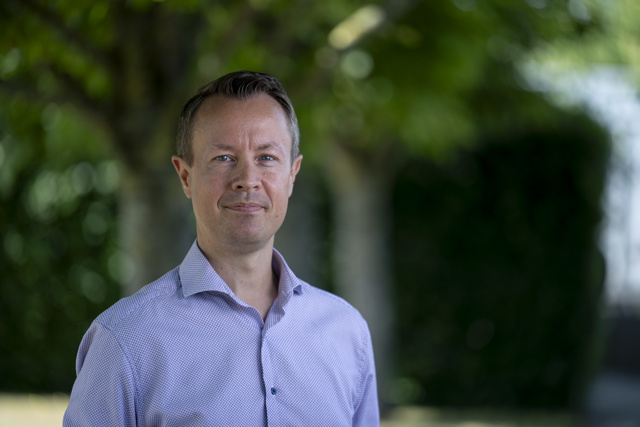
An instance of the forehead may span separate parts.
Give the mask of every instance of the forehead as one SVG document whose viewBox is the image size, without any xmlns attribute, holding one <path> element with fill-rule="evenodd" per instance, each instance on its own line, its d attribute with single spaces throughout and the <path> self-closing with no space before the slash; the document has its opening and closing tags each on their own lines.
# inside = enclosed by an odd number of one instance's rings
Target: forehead
<svg viewBox="0 0 640 427">
<path fill-rule="evenodd" d="M 205 99 L 196 114 L 193 126 L 192 141 L 193 154 L 195 158 L 206 155 L 209 150 L 219 146 L 236 147 L 251 147 L 255 149 L 269 145 L 275 148 L 279 146 L 285 155 L 289 156 L 292 149 L 292 136 L 288 119 L 281 105 L 267 94 L 260 94 L 244 100 L 219 96 L 215 96 Z"/>
<path fill-rule="evenodd" d="M 243 100 L 221 96 L 213 96 L 204 100 L 197 112 L 194 121 L 194 128 L 196 132 L 205 128 L 215 127 L 217 131 L 227 130 L 237 128 L 245 128 L 254 125 L 269 126 L 275 128 L 283 128 L 289 130 L 288 118 L 279 103 L 267 94 L 259 94 Z"/>
</svg>

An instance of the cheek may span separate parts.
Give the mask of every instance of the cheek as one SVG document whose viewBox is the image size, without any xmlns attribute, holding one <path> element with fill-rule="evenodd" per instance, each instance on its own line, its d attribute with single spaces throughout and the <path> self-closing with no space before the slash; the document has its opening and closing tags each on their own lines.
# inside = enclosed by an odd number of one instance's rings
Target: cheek
<svg viewBox="0 0 640 427">
<path fill-rule="evenodd" d="M 199 181 L 197 186 L 193 187 L 192 191 L 194 199 L 198 199 L 200 205 L 208 205 L 206 206 L 216 205 L 218 201 L 224 192 L 224 189 L 220 182 L 215 180 L 210 177 Z"/>
</svg>

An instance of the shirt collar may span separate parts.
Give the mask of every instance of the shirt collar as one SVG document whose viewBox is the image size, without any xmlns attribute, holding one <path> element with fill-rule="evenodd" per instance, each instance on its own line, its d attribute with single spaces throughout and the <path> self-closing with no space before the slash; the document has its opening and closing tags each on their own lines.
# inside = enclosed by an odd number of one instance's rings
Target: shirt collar
<svg viewBox="0 0 640 427">
<path fill-rule="evenodd" d="M 236 297 L 224 281 L 212 267 L 198 246 L 196 239 L 191 247 L 179 268 L 180 280 L 183 292 L 185 298 L 200 292 L 212 291 L 224 293 Z M 280 253 L 273 248 L 272 267 L 276 275 L 279 279 L 278 296 L 278 305 L 284 307 L 291 297 L 293 293 L 302 294 L 303 282 L 296 277 L 289 267 Z"/>
<path fill-rule="evenodd" d="M 279 279 L 278 292 L 278 296 L 276 302 L 276 304 L 282 308 L 284 308 L 294 293 L 299 294 L 303 293 L 303 282 L 296 277 L 285 261 L 282 255 L 274 248 L 273 250 L 272 263 L 273 270 Z"/>
</svg>

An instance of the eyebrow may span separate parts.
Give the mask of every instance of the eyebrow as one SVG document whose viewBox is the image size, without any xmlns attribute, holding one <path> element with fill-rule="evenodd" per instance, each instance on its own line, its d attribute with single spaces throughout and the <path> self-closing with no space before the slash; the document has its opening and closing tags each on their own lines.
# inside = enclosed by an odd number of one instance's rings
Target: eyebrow
<svg viewBox="0 0 640 427">
<path fill-rule="evenodd" d="M 266 150 L 272 148 L 279 148 L 278 146 L 274 146 L 274 144 L 272 143 L 266 143 L 257 147 L 258 150 Z"/>
<path fill-rule="evenodd" d="M 214 146 L 216 149 L 225 150 L 232 150 L 233 148 L 232 146 L 224 144 L 214 144 Z"/>
<path fill-rule="evenodd" d="M 266 150 L 272 148 L 280 148 L 276 145 L 272 143 L 266 143 L 256 147 L 257 151 Z M 214 144 L 214 148 L 225 151 L 230 151 L 234 149 L 234 147 L 230 145 L 226 144 Z"/>
</svg>

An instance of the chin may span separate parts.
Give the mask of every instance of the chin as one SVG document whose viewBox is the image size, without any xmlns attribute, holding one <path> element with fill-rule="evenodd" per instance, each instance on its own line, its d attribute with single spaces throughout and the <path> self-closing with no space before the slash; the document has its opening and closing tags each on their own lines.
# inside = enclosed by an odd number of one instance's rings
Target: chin
<svg viewBox="0 0 640 427">
<path fill-rule="evenodd" d="M 269 242 L 272 239 L 263 233 L 252 233 L 246 232 L 244 233 L 233 233 L 232 235 L 228 236 L 228 240 L 232 246 L 239 248 L 255 249 L 259 249 Z"/>
</svg>

